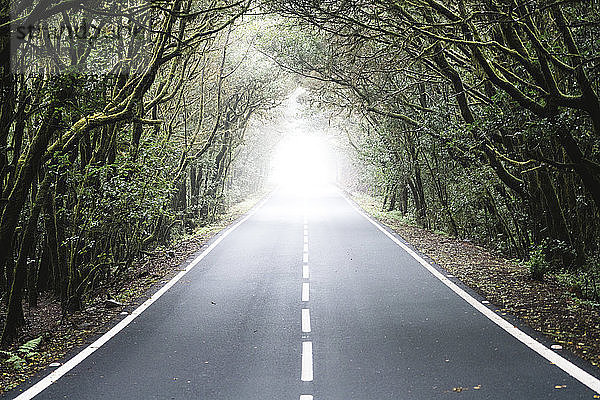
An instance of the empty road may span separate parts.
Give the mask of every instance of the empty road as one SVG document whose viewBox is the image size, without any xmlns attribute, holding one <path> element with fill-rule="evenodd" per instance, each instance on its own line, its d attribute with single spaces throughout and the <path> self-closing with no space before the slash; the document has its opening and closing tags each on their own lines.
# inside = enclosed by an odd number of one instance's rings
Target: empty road
<svg viewBox="0 0 600 400">
<path fill-rule="evenodd" d="M 558 354 L 540 343 L 526 344 L 519 340 L 476 308 L 490 308 L 473 298 L 465 299 L 442 280 L 354 208 L 336 189 L 329 188 L 316 192 L 295 192 L 279 188 L 248 218 L 216 242 L 191 269 L 125 327 L 51 385 L 41 384 L 19 398 L 51 399 L 176 399 L 239 400 L 250 399 L 299 400 L 498 399 L 594 399 L 598 381 L 570 364 L 542 357 L 539 353 Z"/>
</svg>

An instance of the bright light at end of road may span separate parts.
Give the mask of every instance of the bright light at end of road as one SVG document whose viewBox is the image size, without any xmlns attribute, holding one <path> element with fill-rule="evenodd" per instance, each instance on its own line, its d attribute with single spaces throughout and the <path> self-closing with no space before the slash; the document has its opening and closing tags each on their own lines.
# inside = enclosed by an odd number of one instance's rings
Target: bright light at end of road
<svg viewBox="0 0 600 400">
<path fill-rule="evenodd" d="M 336 176 L 336 164 L 331 150 L 323 138 L 315 136 L 307 136 L 295 135 L 284 138 L 279 144 L 275 154 L 272 171 L 272 180 L 281 185 L 290 186 L 313 187 L 335 182 Z"/>
</svg>

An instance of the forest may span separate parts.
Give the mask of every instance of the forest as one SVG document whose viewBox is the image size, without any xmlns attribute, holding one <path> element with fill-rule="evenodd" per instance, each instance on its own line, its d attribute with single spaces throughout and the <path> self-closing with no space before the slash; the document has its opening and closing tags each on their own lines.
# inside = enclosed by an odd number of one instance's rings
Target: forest
<svg viewBox="0 0 600 400">
<path fill-rule="evenodd" d="M 114 2 L 103 0 L 1 0 L 0 31 L 0 183 L 0 291 L 4 308 L 1 346 L 10 345 L 25 322 L 23 303 L 35 307 L 39 294 L 52 292 L 65 314 L 80 310 L 88 298 L 118 281 L 139 256 L 211 222 L 234 201 L 266 188 L 270 158 L 283 133 L 272 127 L 282 115 L 281 106 L 298 86 L 307 90 L 300 100 L 308 119 L 327 134 L 340 154 L 338 184 L 346 189 L 363 191 L 383 198 L 383 207 L 422 227 L 472 241 L 527 264 L 534 280 L 555 272 L 570 274 L 582 299 L 600 303 L 600 99 L 600 5 L 597 1 L 443 0 L 388 1 L 370 0 L 309 1 L 303 0 L 129 0 Z"/>
</svg>

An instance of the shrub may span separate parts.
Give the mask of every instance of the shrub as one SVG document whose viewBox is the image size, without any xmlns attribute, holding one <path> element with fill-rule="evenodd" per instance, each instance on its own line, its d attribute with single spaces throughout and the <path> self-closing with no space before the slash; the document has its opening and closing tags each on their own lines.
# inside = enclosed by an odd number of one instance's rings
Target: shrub
<svg viewBox="0 0 600 400">
<path fill-rule="evenodd" d="M 529 258 L 527 261 L 527 265 L 529 269 L 532 279 L 537 280 L 543 280 L 546 274 L 550 269 L 550 265 L 546 258 L 545 249 L 545 245 L 537 245 L 534 249 L 530 251 Z"/>
</svg>

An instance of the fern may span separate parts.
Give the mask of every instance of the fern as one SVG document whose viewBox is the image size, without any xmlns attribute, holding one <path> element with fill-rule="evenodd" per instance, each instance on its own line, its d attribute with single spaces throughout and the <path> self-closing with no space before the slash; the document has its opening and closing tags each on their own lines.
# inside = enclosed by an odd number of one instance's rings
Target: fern
<svg viewBox="0 0 600 400">
<path fill-rule="evenodd" d="M 18 355 L 14 354 L 12 357 L 8 358 L 5 362 L 10 365 L 13 369 L 17 370 L 21 370 L 25 364 L 26 360 Z"/>
<path fill-rule="evenodd" d="M 14 353 L 2 350 L 0 350 L 0 358 L 5 358 L 7 359 L 13 356 L 14 354 Z"/>
<path fill-rule="evenodd" d="M 30 340 L 19 347 L 17 351 L 19 353 L 24 357 L 29 357 L 34 355 L 38 353 L 35 351 L 40 344 L 42 339 L 41 335 L 40 337 Z"/>
<path fill-rule="evenodd" d="M 36 350 L 41 343 L 42 337 L 40 337 L 30 340 L 19 347 L 16 351 L 16 353 L 5 351 L 0 351 L 0 355 L 8 358 L 4 362 L 11 366 L 14 370 L 21 370 L 26 363 L 26 358 L 31 357 L 37 354 Z"/>
</svg>

